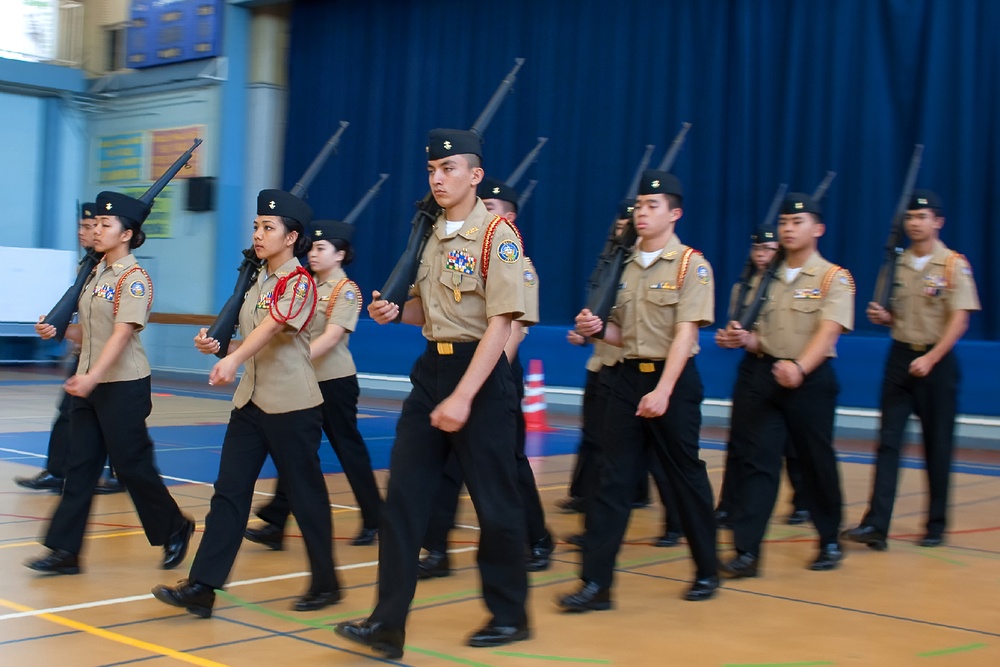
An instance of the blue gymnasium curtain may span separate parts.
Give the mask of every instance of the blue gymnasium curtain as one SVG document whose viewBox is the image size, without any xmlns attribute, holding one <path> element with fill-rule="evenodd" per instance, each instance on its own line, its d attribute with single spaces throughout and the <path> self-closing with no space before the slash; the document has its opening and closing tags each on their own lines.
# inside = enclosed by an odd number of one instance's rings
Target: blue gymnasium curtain
<svg viewBox="0 0 1000 667">
<path fill-rule="evenodd" d="M 918 186 L 938 190 L 947 206 L 943 241 L 969 256 L 985 310 L 973 317 L 969 338 L 999 338 L 997 267 L 1000 250 L 993 203 L 1000 186 L 1000 2 L 991 0 L 574 0 L 297 0 L 293 11 L 285 183 L 293 184 L 341 118 L 351 122 L 340 148 L 312 188 L 309 198 L 319 217 L 343 217 L 383 171 L 392 175 L 357 225 L 357 258 L 349 271 L 367 293 L 383 284 L 404 245 L 415 201 L 427 192 L 424 145 L 430 127 L 469 127 L 518 56 L 527 59 L 514 88 L 485 134 L 486 173 L 505 179 L 541 135 L 550 140 L 525 177 L 540 182 L 518 221 L 541 278 L 543 324 L 568 325 L 582 304 L 585 286 L 615 210 L 646 144 L 656 144 L 655 166 L 684 120 L 694 124 L 674 171 L 686 184 L 685 211 L 676 231 L 682 240 L 703 251 L 716 270 L 717 318 L 724 318 L 728 291 L 745 260 L 749 233 L 762 218 L 779 182 L 789 182 L 791 190 L 811 191 L 831 168 L 839 173 L 824 202 L 828 230 L 819 247 L 824 256 L 852 270 L 858 285 L 858 330 L 875 330 L 864 319 L 891 219 L 914 143 L 926 145 Z"/>
</svg>

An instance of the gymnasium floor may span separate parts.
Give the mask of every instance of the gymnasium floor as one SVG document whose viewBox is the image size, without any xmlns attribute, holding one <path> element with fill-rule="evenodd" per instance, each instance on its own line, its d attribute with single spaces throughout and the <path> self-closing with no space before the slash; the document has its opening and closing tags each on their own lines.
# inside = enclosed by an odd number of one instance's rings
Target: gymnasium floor
<svg viewBox="0 0 1000 667">
<path fill-rule="evenodd" d="M 403 665 L 532 666 L 549 665 L 661 665 L 787 667 L 830 665 L 1000 665 L 1000 457 L 986 452 L 961 452 L 954 476 L 951 529 L 944 548 L 916 547 L 926 495 L 918 458 L 906 461 L 889 550 L 881 554 L 853 544 L 841 569 L 823 574 L 804 568 L 814 555 L 815 537 L 811 526 L 786 526 L 787 501 L 781 499 L 768 536 L 761 578 L 726 583 L 714 600 L 697 604 L 679 599 L 693 573 L 686 546 L 658 550 L 648 543 L 661 533 L 662 509 L 657 505 L 635 511 L 618 562 L 613 611 L 574 615 L 559 613 L 551 599 L 576 587 L 579 554 L 560 542 L 550 570 L 530 575 L 533 639 L 495 650 L 466 648 L 464 638 L 486 620 L 475 563 L 476 519 L 468 501 L 463 501 L 458 529 L 452 533 L 454 576 L 419 583 L 408 627 Z M 335 555 L 348 596 L 338 605 L 315 613 L 294 613 L 289 606 L 307 585 L 303 544 L 293 524 L 283 553 L 245 542 L 226 591 L 219 594 L 213 618 L 205 621 L 153 600 L 150 587 L 184 578 L 191 559 L 174 572 L 158 570 L 160 550 L 147 544 L 127 495 L 97 496 L 83 556 L 84 572 L 77 576 L 40 577 L 20 564 L 44 551 L 37 543 L 58 498 L 50 493 L 21 490 L 12 477 L 34 474 L 41 466 L 61 380 L 55 371 L 0 367 L 0 570 L 0 665 L 63 664 L 75 667 L 126 665 L 360 665 L 387 662 L 333 634 L 332 623 L 366 616 L 373 603 L 378 547 L 351 547 L 347 542 L 360 526 L 354 500 L 329 446 L 322 448 L 336 535 Z M 231 393 L 200 384 L 154 381 L 154 411 L 149 421 L 161 470 L 180 506 L 199 521 L 191 552 L 196 548 L 212 489 Z M 553 502 L 564 496 L 579 432 L 572 419 L 547 434 L 531 434 L 529 448 L 551 529 L 559 537 L 580 530 L 580 516 L 558 513 Z M 838 442 L 847 503 L 846 524 L 855 525 L 864 511 L 871 471 L 871 443 Z M 396 402 L 363 400 L 361 426 L 377 468 L 386 467 L 398 410 Z M 702 449 L 716 490 L 721 480 L 724 432 L 705 430 Z M 265 468 L 257 488 L 261 505 L 272 488 L 273 468 Z M 730 533 L 719 531 L 722 556 L 730 554 Z M 384 489 L 386 471 L 376 472 Z"/>
</svg>

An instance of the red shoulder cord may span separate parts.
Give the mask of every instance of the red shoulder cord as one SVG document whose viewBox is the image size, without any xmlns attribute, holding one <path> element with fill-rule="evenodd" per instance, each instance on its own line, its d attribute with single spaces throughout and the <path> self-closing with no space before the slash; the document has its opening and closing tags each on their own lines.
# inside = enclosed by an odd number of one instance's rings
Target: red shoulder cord
<svg viewBox="0 0 1000 667">
<path fill-rule="evenodd" d="M 309 309 L 309 315 L 300 330 L 305 330 L 315 313 L 316 303 L 316 286 L 310 274 L 300 266 L 287 275 L 279 279 L 274 289 L 269 313 L 275 321 L 283 324 L 299 315 L 308 303 Z M 281 313 L 278 308 L 279 301 L 288 286 L 289 280 L 294 277 L 295 281 L 292 285 L 292 299 L 287 313 Z M 303 285 L 305 289 L 305 295 L 296 309 L 296 296 Z M 313 296 L 312 300 L 309 297 L 310 290 Z"/>
</svg>

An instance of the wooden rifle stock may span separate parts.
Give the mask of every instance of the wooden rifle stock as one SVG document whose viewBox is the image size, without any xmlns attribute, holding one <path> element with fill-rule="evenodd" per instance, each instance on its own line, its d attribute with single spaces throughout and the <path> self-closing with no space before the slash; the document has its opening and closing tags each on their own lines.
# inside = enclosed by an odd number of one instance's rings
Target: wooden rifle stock
<svg viewBox="0 0 1000 667">
<path fill-rule="evenodd" d="M 417 211 L 411 221 L 411 231 L 403 253 L 380 291 L 380 299 L 397 304 L 399 309 L 398 323 L 402 318 L 403 308 L 411 286 L 415 281 L 421 255 L 435 220 L 442 210 L 430 192 L 416 204 Z M 479 116 L 469 130 L 481 136 L 489 124 L 515 82 L 517 73 L 525 61 L 521 58 L 516 58 L 514 67 L 504 78 Z"/>
<path fill-rule="evenodd" d="M 889 236 L 884 251 L 884 258 L 878 275 L 873 301 L 883 308 L 889 310 L 892 290 L 895 279 L 896 264 L 903 251 L 902 246 L 904 231 L 903 227 L 906 211 L 910 200 L 922 159 L 923 145 L 917 144 L 914 149 L 901 194 L 895 210 Z"/>
</svg>

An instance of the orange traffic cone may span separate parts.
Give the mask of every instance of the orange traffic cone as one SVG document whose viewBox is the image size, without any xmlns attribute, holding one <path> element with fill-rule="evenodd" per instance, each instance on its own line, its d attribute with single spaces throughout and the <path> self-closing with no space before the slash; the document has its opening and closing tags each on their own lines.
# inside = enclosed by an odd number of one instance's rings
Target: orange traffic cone
<svg viewBox="0 0 1000 667">
<path fill-rule="evenodd" d="M 526 432 L 549 432 L 553 430 L 546 422 L 546 403 L 544 393 L 544 375 L 542 367 L 542 360 L 532 359 L 529 363 L 529 368 L 525 390 L 525 396 L 522 407 L 525 420 Z"/>
</svg>

